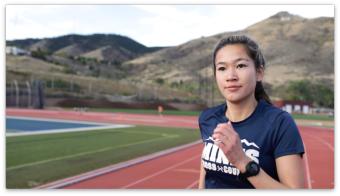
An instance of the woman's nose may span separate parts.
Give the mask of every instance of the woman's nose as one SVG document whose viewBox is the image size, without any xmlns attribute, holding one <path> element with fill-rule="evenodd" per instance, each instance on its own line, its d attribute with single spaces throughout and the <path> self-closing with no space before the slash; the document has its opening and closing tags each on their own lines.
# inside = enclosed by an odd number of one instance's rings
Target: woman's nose
<svg viewBox="0 0 340 196">
<path fill-rule="evenodd" d="M 233 81 L 238 79 L 236 71 L 236 70 L 237 69 L 231 68 L 227 70 L 226 73 L 226 80 L 229 81 Z"/>
</svg>

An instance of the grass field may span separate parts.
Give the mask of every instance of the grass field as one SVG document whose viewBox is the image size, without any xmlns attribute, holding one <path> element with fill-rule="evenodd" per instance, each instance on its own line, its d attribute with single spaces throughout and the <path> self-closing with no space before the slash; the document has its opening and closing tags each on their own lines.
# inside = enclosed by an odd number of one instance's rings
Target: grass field
<svg viewBox="0 0 340 196">
<path fill-rule="evenodd" d="M 137 127 L 114 129 L 64 133 L 26 136 L 10 137 L 6 137 L 6 188 L 29 188 L 74 175 L 124 161 L 141 156 L 187 143 L 200 139 L 199 131 L 191 129 L 150 127 L 142 126 Z"/>
<path fill-rule="evenodd" d="M 334 121 L 334 114 L 333 116 L 325 115 L 319 115 L 315 114 L 311 115 L 299 114 L 292 114 L 293 118 L 296 119 L 312 120 L 328 121 Z"/>
</svg>

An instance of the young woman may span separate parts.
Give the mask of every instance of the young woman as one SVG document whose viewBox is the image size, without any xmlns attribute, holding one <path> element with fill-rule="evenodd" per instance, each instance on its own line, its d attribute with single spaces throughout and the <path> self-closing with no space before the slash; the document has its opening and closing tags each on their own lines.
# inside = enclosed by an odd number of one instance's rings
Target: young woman
<svg viewBox="0 0 340 196">
<path fill-rule="evenodd" d="M 264 73 L 265 60 L 256 42 L 245 36 L 231 36 L 220 41 L 214 51 L 213 55 L 214 73 L 219 90 L 226 100 L 224 104 L 203 111 L 199 118 L 199 123 L 201 134 L 204 144 L 199 184 L 199 188 L 303 188 L 305 175 L 302 157 L 304 153 L 303 143 L 296 124 L 289 114 L 273 106 L 262 85 Z"/>
</svg>

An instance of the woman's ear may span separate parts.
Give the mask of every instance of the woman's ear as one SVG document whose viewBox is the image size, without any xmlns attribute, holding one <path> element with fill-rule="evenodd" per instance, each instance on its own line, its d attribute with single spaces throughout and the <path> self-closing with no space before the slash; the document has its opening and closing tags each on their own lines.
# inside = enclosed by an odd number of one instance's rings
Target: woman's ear
<svg viewBox="0 0 340 196">
<path fill-rule="evenodd" d="M 260 65 L 259 68 L 257 68 L 256 72 L 257 82 L 259 82 L 263 80 L 264 76 L 264 66 L 262 65 Z"/>
</svg>

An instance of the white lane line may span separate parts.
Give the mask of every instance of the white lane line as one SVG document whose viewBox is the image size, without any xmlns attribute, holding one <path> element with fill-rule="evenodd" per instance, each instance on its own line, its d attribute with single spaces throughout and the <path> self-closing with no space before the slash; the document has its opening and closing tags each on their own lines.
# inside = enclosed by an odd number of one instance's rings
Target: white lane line
<svg viewBox="0 0 340 196">
<path fill-rule="evenodd" d="M 12 132 L 6 133 L 6 137 L 21 136 L 33 135 L 48 134 L 63 133 L 88 131 L 93 131 L 97 130 L 110 129 L 123 128 L 136 127 L 133 125 L 124 125 L 118 124 L 116 125 L 105 126 L 93 127 L 87 127 L 77 128 L 59 129 L 52 129 L 48 130 L 32 131 L 16 132 Z"/>
<path fill-rule="evenodd" d="M 193 183 L 186 187 L 186 189 L 191 189 L 195 187 L 198 183 L 198 180 L 195 180 Z"/>
<path fill-rule="evenodd" d="M 66 156 L 58 157 L 35 162 L 25 164 L 9 167 L 5 170 L 7 171 L 11 171 L 12 170 L 30 166 L 32 166 L 59 160 L 77 157 L 80 156 L 92 154 L 106 151 L 120 148 L 125 147 L 127 147 L 139 144 L 147 143 L 159 140 L 167 139 L 175 137 L 178 137 L 178 135 L 173 135 L 175 136 L 163 136 L 159 138 L 149 139 L 150 140 L 145 140 L 138 142 L 121 145 L 117 146 L 104 148 L 97 150 L 91 151 L 75 154 L 70 155 Z"/>
<path fill-rule="evenodd" d="M 56 129 L 52 129 L 40 130 L 32 131 L 12 130 L 17 132 L 9 132 L 5 133 L 6 137 L 19 136 L 33 135 L 48 134 L 60 133 L 69 132 L 90 131 L 95 130 L 111 129 L 118 128 L 123 128 L 134 127 L 134 125 L 117 124 L 89 122 L 90 121 L 79 121 L 67 120 L 63 120 L 44 118 L 36 118 L 26 117 L 10 116 L 9 115 L 5 117 L 7 118 L 21 120 L 40 121 L 44 122 L 67 123 L 72 123 L 88 125 L 95 125 L 97 126 L 83 127 L 74 128 Z"/>
<path fill-rule="evenodd" d="M 145 177 L 138 180 L 127 185 L 122 187 L 123 189 L 128 188 L 142 182 L 159 175 L 168 171 L 179 166 L 191 161 L 195 159 L 198 159 L 196 158 L 202 156 L 200 155 L 196 156 L 195 156 L 189 159 L 187 159 L 183 161 L 171 166 L 164 169 L 160 170 L 157 172 Z"/>
<path fill-rule="evenodd" d="M 27 117 L 15 116 L 7 115 L 6 118 L 21 120 L 39 121 L 48 122 L 52 122 L 69 123 L 83 124 L 92 125 L 114 125 L 111 123 L 101 123 L 86 121 L 67 120 L 57 119 L 46 118 L 32 117 Z"/>
<path fill-rule="evenodd" d="M 304 155 L 305 153 L 304 162 L 305 166 L 307 182 L 308 189 L 312 189 L 311 178 L 308 158 L 307 153 L 308 155 L 307 150 L 307 149 L 305 145 L 304 146 L 304 142 L 303 144 L 305 151 Z"/>
<path fill-rule="evenodd" d="M 313 136 L 311 135 L 307 135 L 310 137 L 318 141 L 326 146 L 333 152 L 334 152 L 334 148 L 333 145 L 332 145 L 328 142 L 318 137 Z"/>
</svg>

